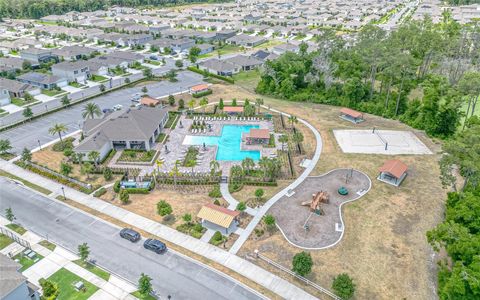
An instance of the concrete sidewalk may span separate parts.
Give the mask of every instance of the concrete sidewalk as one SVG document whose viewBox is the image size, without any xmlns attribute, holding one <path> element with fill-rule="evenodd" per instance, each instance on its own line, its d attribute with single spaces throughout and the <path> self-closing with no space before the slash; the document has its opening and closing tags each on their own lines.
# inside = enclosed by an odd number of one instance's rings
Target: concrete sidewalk
<svg viewBox="0 0 480 300">
<path fill-rule="evenodd" d="M 295 285 L 267 271 L 260 267 L 233 254 L 214 246 L 179 232 L 171 228 L 98 199 L 68 187 L 64 187 L 66 197 L 95 210 L 133 226 L 143 230 L 209 259 L 222 265 L 230 269 L 270 290 L 285 299 L 317 299 Z M 0 167 L 1 169 L 38 185 L 49 189 L 55 192 L 60 192 L 62 186 L 58 183 L 21 168 L 11 163 L 0 160 Z M 260 219 L 262 215 L 258 214 L 256 217 Z"/>
</svg>

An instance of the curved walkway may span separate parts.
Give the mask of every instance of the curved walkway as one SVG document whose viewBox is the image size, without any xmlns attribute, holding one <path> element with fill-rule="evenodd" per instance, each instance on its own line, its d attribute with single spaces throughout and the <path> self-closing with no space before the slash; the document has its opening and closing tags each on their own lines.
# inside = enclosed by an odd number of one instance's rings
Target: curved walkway
<svg viewBox="0 0 480 300">
<path fill-rule="evenodd" d="M 298 121 L 302 123 L 310 129 L 314 133 L 316 140 L 316 147 L 314 155 L 311 161 L 304 171 L 295 181 L 278 193 L 271 198 L 262 206 L 249 224 L 230 249 L 229 252 L 235 254 L 239 251 L 241 247 L 246 241 L 251 233 L 257 225 L 261 220 L 263 216 L 274 204 L 291 190 L 295 189 L 298 186 L 306 179 L 313 170 L 319 160 L 323 145 L 320 133 L 315 129 L 313 125 L 302 119 L 298 118 Z M 266 106 L 261 106 L 264 108 L 269 110 L 283 115 L 289 117 L 290 115 L 286 113 L 270 108 Z"/>
<path fill-rule="evenodd" d="M 332 247 L 339 243 L 343 236 L 345 229 L 345 225 L 342 214 L 342 205 L 359 199 L 370 191 L 372 183 L 369 177 L 364 173 L 360 171 L 352 169 L 333 169 L 322 175 L 308 177 L 297 189 L 296 193 L 288 197 L 284 197 L 273 206 L 271 212 L 277 219 L 277 226 L 282 234 L 288 242 L 294 246 L 304 249 L 311 250 L 320 250 Z M 307 207 L 301 205 L 302 202 L 311 199 L 312 195 L 320 190 L 326 191 L 329 195 L 330 200 L 328 204 L 321 204 L 324 214 L 320 216 L 312 215 Z M 341 196 L 337 193 L 340 186 L 346 187 L 349 191 L 349 195 Z M 307 234 L 303 227 L 307 220 L 308 217 L 309 232 Z M 352 173 L 352 177 L 345 184 L 345 176 Z"/>
</svg>

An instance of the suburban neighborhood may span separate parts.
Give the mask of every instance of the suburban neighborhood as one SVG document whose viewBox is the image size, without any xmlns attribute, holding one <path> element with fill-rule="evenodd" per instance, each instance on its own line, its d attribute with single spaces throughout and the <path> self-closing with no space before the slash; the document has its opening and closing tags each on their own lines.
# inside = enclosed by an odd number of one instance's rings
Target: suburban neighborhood
<svg viewBox="0 0 480 300">
<path fill-rule="evenodd" d="M 480 162 L 480 62 L 480 4 L 472 0 L 284 1 L 151 1 L 71 0 L 45 2 L 0 0 L 0 298 L 5 300 L 76 299 L 472 299 L 478 298 L 478 239 Z"/>
</svg>

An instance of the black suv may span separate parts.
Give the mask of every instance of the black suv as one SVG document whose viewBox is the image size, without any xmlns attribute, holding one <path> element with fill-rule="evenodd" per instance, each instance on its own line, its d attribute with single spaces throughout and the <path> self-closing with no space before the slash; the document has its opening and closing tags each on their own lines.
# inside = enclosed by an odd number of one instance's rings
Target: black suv
<svg viewBox="0 0 480 300">
<path fill-rule="evenodd" d="M 125 228 L 120 231 L 120 236 L 123 238 L 128 240 L 132 242 L 136 242 L 141 239 L 141 235 L 133 229 Z"/>
<path fill-rule="evenodd" d="M 166 245 L 162 242 L 158 240 L 154 239 L 147 239 L 144 243 L 144 248 L 151 250 L 159 254 L 166 251 L 167 249 Z"/>
</svg>

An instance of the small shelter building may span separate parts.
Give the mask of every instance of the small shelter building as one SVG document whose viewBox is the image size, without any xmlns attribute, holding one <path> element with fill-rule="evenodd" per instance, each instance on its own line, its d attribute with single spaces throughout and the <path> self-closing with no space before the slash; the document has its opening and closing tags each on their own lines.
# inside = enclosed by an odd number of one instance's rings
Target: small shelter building
<svg viewBox="0 0 480 300">
<path fill-rule="evenodd" d="M 212 230 L 219 231 L 223 234 L 229 234 L 235 231 L 238 225 L 238 217 L 241 212 L 231 210 L 214 204 L 210 203 L 203 206 L 198 213 L 197 217 L 201 219 L 202 225 Z"/>
<path fill-rule="evenodd" d="M 408 169 L 407 165 L 402 162 L 398 160 L 392 159 L 394 160 L 389 160 L 384 163 L 384 165 L 379 168 L 379 176 L 376 178 L 381 181 L 398 187 L 407 175 L 407 171 Z"/>
</svg>

